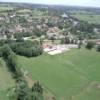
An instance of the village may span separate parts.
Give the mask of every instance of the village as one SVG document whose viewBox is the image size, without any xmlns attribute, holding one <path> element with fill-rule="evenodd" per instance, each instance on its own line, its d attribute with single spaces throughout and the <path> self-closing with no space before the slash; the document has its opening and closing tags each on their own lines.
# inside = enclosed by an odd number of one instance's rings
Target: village
<svg viewBox="0 0 100 100">
<path fill-rule="evenodd" d="M 65 4 L 63 5 L 46 4 L 33 4 L 34 1 L 29 2 L 30 0 L 24 0 L 23 2 L 27 2 L 29 3 L 22 3 L 22 0 L 14 2 L 0 2 L 0 100 L 99 100 L 100 98 L 100 8 L 78 6 L 69 6 L 64 3 L 68 0 L 60 1 Z M 93 4 L 98 1 L 86 0 L 82 1 L 82 0 L 74 0 L 72 1 L 67 1 L 72 4 L 73 2 L 79 4 L 79 1 L 82 2 L 89 1 L 89 6 L 91 3 Z M 51 0 L 53 3 L 61 0 L 56 1 Z M 44 0 L 45 2 L 50 0 Z M 7 1 L 9 0 L 2 0 Z M 36 1 L 39 2 L 40 0 Z"/>
<path fill-rule="evenodd" d="M 30 41 L 36 40 L 41 41 L 39 40 L 43 39 L 43 44 L 42 44 L 44 51 L 45 52 L 46 52 L 51 55 L 53 55 L 61 53 L 68 51 L 73 48 L 78 48 L 78 42 L 79 42 L 77 38 L 73 38 L 76 36 L 71 35 L 71 33 L 65 29 L 64 30 L 64 26 L 68 20 L 68 22 L 70 21 L 72 22 L 74 26 L 78 24 L 78 21 L 76 21 L 71 18 L 66 14 L 65 13 L 60 16 L 61 17 L 56 17 L 52 18 L 46 17 L 48 18 L 44 20 L 44 23 L 43 21 L 41 25 L 40 22 L 41 24 L 41 18 L 40 21 L 36 26 L 36 29 L 34 30 L 34 25 L 33 28 L 30 24 L 32 24 L 33 20 L 31 19 L 33 18 L 26 14 L 25 15 L 19 14 L 20 15 L 14 14 L 10 14 L 9 17 L 6 15 L 4 16 L 6 17 L 0 16 L 0 20 L 2 21 L 6 20 L 9 23 L 12 19 L 12 22 L 14 18 L 16 18 L 17 24 L 15 24 L 15 28 L 9 28 L 9 27 L 8 25 L 8 29 L 4 30 L 6 31 L 2 31 L 5 29 L 2 27 L 1 28 L 1 32 L 0 30 L 1 34 L 0 38 L 2 41 L 2 39 L 6 40 L 8 38 L 12 40 L 16 40 L 15 33 L 20 33 L 25 32 L 27 33 L 25 37 L 21 37 L 25 40 L 32 40 Z M 25 18 L 25 21 L 28 17 L 28 20 L 27 20 L 29 24 L 29 26 L 26 26 L 29 28 L 23 27 L 22 28 L 22 23 L 18 22 L 21 20 L 17 20 L 18 17 L 18 15 L 20 19 L 21 17 Z M 34 36 L 34 32 L 36 30 L 40 31 L 37 33 L 41 34 L 42 33 L 38 33 L 41 32 L 45 32 L 45 34 L 41 35 L 39 39 L 35 34 Z M 66 37 L 67 37 L 69 42 L 68 45 L 64 43 L 62 43 L 62 45 L 60 41 L 65 38 Z M 58 28 L 57 23 L 61 20 L 62 20 L 63 24 L 62 29 Z M 55 25 L 51 26 L 47 26 L 49 22 L 49 20 L 54 21 Z M 27 36 L 29 32 L 32 33 L 30 36 Z M 54 43 L 53 41 L 58 41 L 58 43 Z M 20 38 L 20 35 L 17 37 Z M 35 37 L 33 38 L 30 37 Z M 72 41 L 73 43 L 70 42 Z M 58 19 L 60 18 L 60 20 Z M 5 28 L 7 28 L 6 26 Z M 70 43 L 72 44 L 69 44 Z"/>
<path fill-rule="evenodd" d="M 36 15 L 38 16 L 36 19 L 36 16 L 31 16 L 31 15 L 29 14 L 33 12 L 30 10 L 23 10 L 21 13 L 21 10 L 16 10 L 16 14 L 15 12 L 13 13 L 8 12 L 8 14 L 0 16 L 1 23 L 2 22 L 6 20 L 7 23 L 5 23 L 6 25 L 4 28 L 3 25 L 0 29 L 1 35 L 0 33 L 0 37 L 1 41 L 2 39 L 6 40 L 8 39 L 15 40 L 22 39 L 26 41 L 27 40 L 33 41 L 36 40 L 42 42 L 42 44 L 44 51 L 45 52 L 51 55 L 59 54 L 64 52 L 68 51 L 73 48 L 78 48 L 78 46 L 80 43 L 81 42 L 85 44 L 86 44 L 87 39 L 86 41 L 85 37 L 84 39 L 79 39 L 79 35 L 73 35 L 72 31 L 71 33 L 71 28 L 72 26 L 75 27 L 81 23 L 76 19 L 66 14 L 65 12 L 58 16 L 53 16 L 53 17 L 45 15 L 43 14 L 48 12 L 46 11 L 41 13 L 40 15 Z M 76 29 L 75 31 L 80 32 L 80 31 Z M 42 14 L 43 17 L 40 18 L 41 14 Z M 35 13 L 36 13 L 35 9 L 34 12 Z M 37 9 L 37 13 L 39 12 Z M 10 27 L 9 25 L 10 23 Z M 2 23 L 1 24 L 2 26 Z M 17 24 L 14 24 L 15 23 Z"/>
</svg>

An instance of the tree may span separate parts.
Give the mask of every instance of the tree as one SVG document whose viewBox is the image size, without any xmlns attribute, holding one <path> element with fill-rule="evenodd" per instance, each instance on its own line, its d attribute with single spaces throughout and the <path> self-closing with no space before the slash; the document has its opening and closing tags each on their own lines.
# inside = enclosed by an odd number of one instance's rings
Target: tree
<svg viewBox="0 0 100 100">
<path fill-rule="evenodd" d="M 0 57 L 2 57 L 2 48 L 0 48 Z"/>
<path fill-rule="evenodd" d="M 17 33 L 13 36 L 15 37 L 17 42 L 22 42 L 23 40 L 23 35 L 19 33 Z"/>
<path fill-rule="evenodd" d="M 80 49 L 82 45 L 82 40 L 79 40 L 78 47 Z"/>
<path fill-rule="evenodd" d="M 42 45 L 45 38 L 45 36 L 41 36 L 40 39 L 40 44 Z"/>
<path fill-rule="evenodd" d="M 3 55 L 4 59 L 8 59 L 9 54 L 10 56 L 11 51 L 10 47 L 8 45 L 4 45 L 2 49 L 2 57 Z"/>
<path fill-rule="evenodd" d="M 43 53 L 43 49 L 40 43 L 36 41 L 32 42 L 33 41 L 26 41 L 22 42 L 14 43 L 9 44 L 12 50 L 17 54 L 28 57 L 32 57 L 41 55 Z"/>
<path fill-rule="evenodd" d="M 5 44 L 5 40 L 1 39 L 0 42 L 0 46 L 3 46 Z"/>
<path fill-rule="evenodd" d="M 33 98 L 35 100 L 44 100 L 43 97 L 43 89 L 39 82 L 37 80 L 36 84 L 35 82 L 32 88 L 33 96 Z"/>
<path fill-rule="evenodd" d="M 65 44 L 69 44 L 70 43 L 70 39 L 67 37 L 65 37 Z"/>
<path fill-rule="evenodd" d="M 6 37 L 7 35 L 7 39 L 11 39 L 11 34 L 7 34 Z"/>
<path fill-rule="evenodd" d="M 7 59 L 7 63 L 10 71 L 15 74 L 17 73 L 16 68 L 17 63 L 16 62 L 16 55 L 12 52 L 11 51 Z"/>
<path fill-rule="evenodd" d="M 32 89 L 33 92 L 37 92 L 41 94 L 43 94 L 43 89 L 38 80 L 37 82 L 35 82 L 32 88 Z"/>
<path fill-rule="evenodd" d="M 100 52 L 100 45 L 97 46 L 97 51 Z"/>
<path fill-rule="evenodd" d="M 16 100 L 32 100 L 32 94 L 25 80 L 21 79 L 20 78 L 17 82 L 16 89 L 15 90 Z"/>
<path fill-rule="evenodd" d="M 86 47 L 87 49 L 91 50 L 94 46 L 94 42 L 90 41 L 88 41 Z"/>
<path fill-rule="evenodd" d="M 71 44 L 75 44 L 74 41 L 74 39 L 71 39 Z"/>
<path fill-rule="evenodd" d="M 55 37 L 53 35 L 50 39 L 52 42 L 53 43 L 54 43 Z"/>
<path fill-rule="evenodd" d="M 61 44 L 65 44 L 65 38 L 62 38 L 61 40 Z"/>
</svg>

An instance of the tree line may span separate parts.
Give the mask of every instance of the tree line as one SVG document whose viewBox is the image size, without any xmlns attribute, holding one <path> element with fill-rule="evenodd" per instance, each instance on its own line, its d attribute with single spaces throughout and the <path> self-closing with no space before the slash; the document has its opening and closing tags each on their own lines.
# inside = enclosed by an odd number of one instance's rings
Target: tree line
<svg viewBox="0 0 100 100">
<path fill-rule="evenodd" d="M 3 44 L 8 44 L 9 46 L 12 50 L 14 52 L 19 55 L 29 57 L 35 57 L 41 55 L 43 53 L 43 49 L 40 42 L 36 41 L 31 42 L 33 41 L 27 41 L 29 40 L 25 41 L 24 40 L 22 41 L 16 41 L 18 42 L 11 40 L 1 40 L 0 42 L 0 46 L 5 45 Z"/>
<path fill-rule="evenodd" d="M 23 74 L 20 69 L 18 65 L 17 58 L 17 56 L 16 55 L 8 45 L 5 45 L 1 47 L 0 50 L 0 56 L 3 57 L 3 58 L 7 65 L 8 69 L 12 74 L 12 75 L 15 80 L 16 85 L 14 91 L 14 92 L 10 97 L 9 96 L 10 100 L 43 100 L 43 89 L 39 82 L 37 82 L 34 84 L 33 84 L 32 88 L 29 88 L 28 84 L 23 75 Z"/>
</svg>

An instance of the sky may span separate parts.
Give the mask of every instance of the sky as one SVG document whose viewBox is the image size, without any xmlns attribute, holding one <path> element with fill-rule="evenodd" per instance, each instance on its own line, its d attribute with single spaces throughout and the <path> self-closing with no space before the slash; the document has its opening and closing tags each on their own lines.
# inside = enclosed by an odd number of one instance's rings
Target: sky
<svg viewBox="0 0 100 100">
<path fill-rule="evenodd" d="M 74 6 L 72 5 L 77 6 L 82 6 L 95 7 L 100 7 L 100 0 L 0 0 L 0 1 L 5 2 L 18 2 L 31 3 L 45 4 L 51 4 L 64 5 L 71 5 Z"/>
</svg>

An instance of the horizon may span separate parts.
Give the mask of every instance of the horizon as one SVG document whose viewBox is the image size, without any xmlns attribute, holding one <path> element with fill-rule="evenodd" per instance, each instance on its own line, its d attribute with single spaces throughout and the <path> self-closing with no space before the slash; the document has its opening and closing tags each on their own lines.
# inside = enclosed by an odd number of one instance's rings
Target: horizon
<svg viewBox="0 0 100 100">
<path fill-rule="evenodd" d="M 83 0 L 85 1 L 77 0 L 72 0 L 74 1 L 66 0 L 67 1 L 63 0 L 63 2 L 60 1 L 62 0 L 55 0 L 57 1 L 49 0 L 40 0 L 36 1 L 28 0 L 19 0 L 21 1 L 14 0 L 16 1 L 10 0 L 0 0 L 0 2 L 3 2 L 8 3 L 6 2 L 11 3 L 22 3 L 35 4 L 39 4 L 43 5 L 41 4 L 46 5 L 55 5 L 68 6 L 73 6 L 86 7 L 94 7 L 92 8 L 96 7 L 94 8 L 100 8 L 100 1 L 98 0 L 93 1 L 95 0 Z M 43 1 L 44 1 L 44 2 L 43 3 Z M 91 1 L 91 2 L 90 3 L 90 1 Z"/>
</svg>

